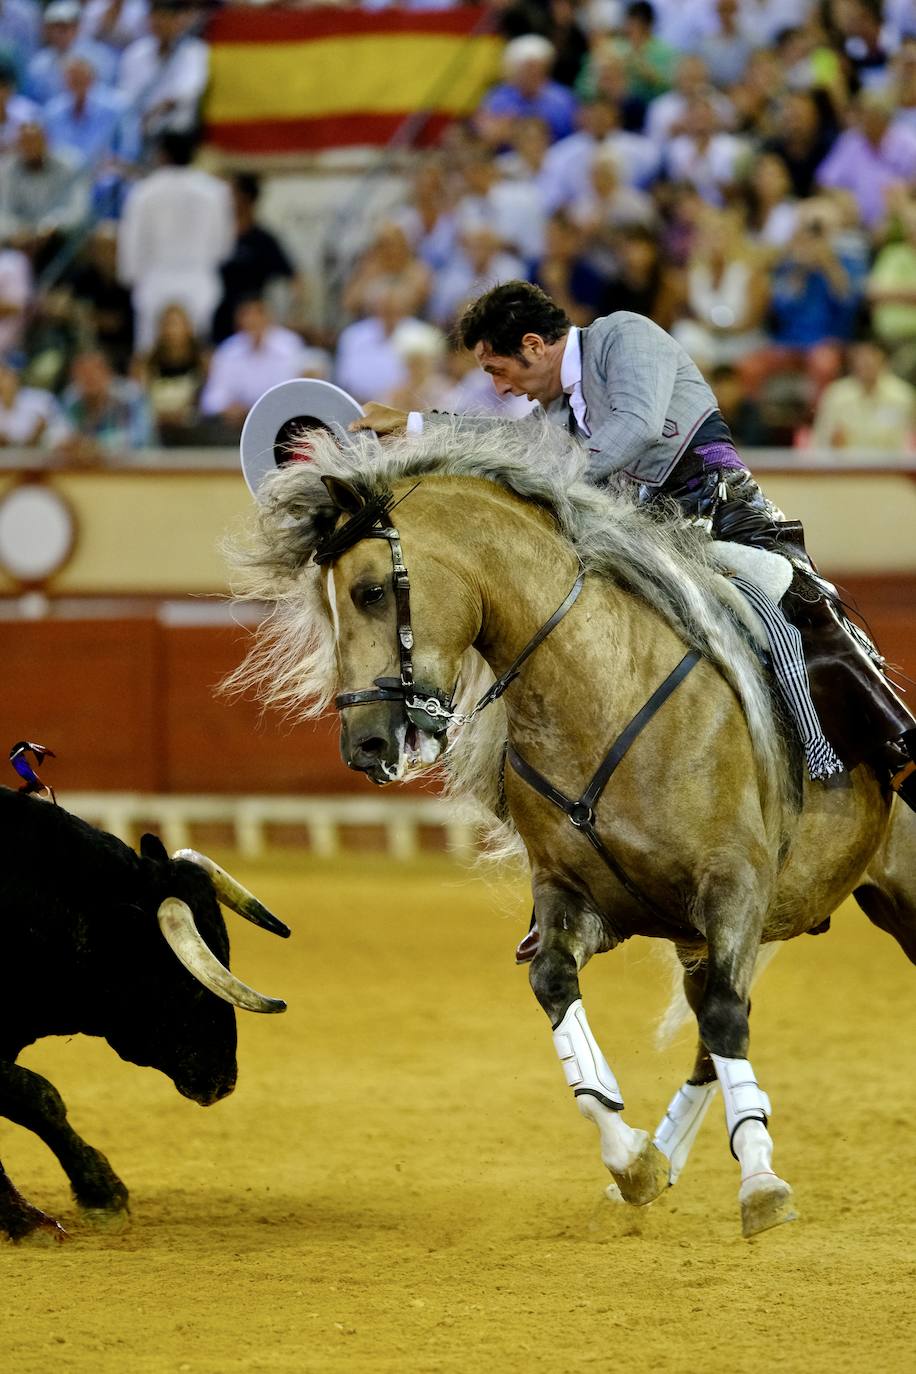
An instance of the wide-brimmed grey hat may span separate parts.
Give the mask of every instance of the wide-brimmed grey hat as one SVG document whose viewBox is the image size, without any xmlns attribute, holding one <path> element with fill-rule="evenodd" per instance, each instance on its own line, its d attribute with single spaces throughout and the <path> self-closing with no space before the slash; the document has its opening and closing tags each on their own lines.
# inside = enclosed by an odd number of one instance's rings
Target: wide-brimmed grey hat
<svg viewBox="0 0 916 1374">
<path fill-rule="evenodd" d="M 240 447 L 243 474 L 249 489 L 256 498 L 261 483 L 269 473 L 291 460 L 290 447 L 299 435 L 310 429 L 325 428 L 344 441 L 349 423 L 365 414 L 360 404 L 344 390 L 331 383 L 316 379 L 299 378 L 281 383 L 267 391 L 257 402 L 248 414 L 241 434 Z"/>
</svg>

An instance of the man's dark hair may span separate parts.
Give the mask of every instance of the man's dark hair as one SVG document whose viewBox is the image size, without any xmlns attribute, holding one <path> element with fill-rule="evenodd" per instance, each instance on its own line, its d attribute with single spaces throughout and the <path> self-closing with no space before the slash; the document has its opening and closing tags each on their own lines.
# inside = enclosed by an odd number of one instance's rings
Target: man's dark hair
<svg viewBox="0 0 916 1374">
<path fill-rule="evenodd" d="M 655 21 L 655 12 L 652 5 L 646 0 L 634 0 L 634 3 L 629 4 L 626 11 L 627 18 L 640 22 L 648 29 L 653 29 Z"/>
<path fill-rule="evenodd" d="M 468 306 L 458 321 L 456 334 L 465 348 L 472 351 L 482 341 L 496 356 L 521 357 L 521 339 L 528 333 L 538 334 L 548 343 L 554 343 L 569 330 L 571 323 L 564 311 L 537 286 L 525 281 L 511 281 L 494 287 Z"/>
<path fill-rule="evenodd" d="M 191 134 L 169 130 L 161 133 L 156 140 L 156 146 L 160 156 L 168 165 L 182 167 L 190 165 L 196 150 L 196 141 Z"/>
<path fill-rule="evenodd" d="M 240 172 L 233 175 L 232 183 L 238 193 L 253 205 L 257 202 L 260 194 L 261 180 L 257 174 L 249 172 Z"/>
</svg>

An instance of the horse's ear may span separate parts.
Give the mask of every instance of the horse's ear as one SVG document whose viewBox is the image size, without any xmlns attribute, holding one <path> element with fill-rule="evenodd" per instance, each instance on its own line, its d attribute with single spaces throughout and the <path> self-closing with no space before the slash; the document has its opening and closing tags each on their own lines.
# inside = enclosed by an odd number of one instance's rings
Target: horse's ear
<svg viewBox="0 0 916 1374">
<path fill-rule="evenodd" d="M 140 854 L 145 858 L 157 861 L 168 861 L 168 853 L 158 836 L 145 832 L 141 837 L 140 844 Z"/>
<path fill-rule="evenodd" d="M 364 507 L 366 498 L 345 480 L 329 475 L 323 475 L 321 479 L 332 501 L 338 510 L 348 515 L 354 515 Z"/>
</svg>

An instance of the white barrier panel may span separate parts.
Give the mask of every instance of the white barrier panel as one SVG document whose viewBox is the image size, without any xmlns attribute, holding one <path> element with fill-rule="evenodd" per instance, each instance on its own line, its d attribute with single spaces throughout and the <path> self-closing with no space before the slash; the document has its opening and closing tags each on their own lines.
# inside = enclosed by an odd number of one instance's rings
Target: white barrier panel
<svg viewBox="0 0 916 1374">
<path fill-rule="evenodd" d="M 128 842 L 135 844 L 140 827 L 155 828 L 169 852 L 192 845 L 194 825 L 225 825 L 233 831 L 233 847 L 246 857 L 259 858 L 267 849 L 267 831 L 270 826 L 304 827 L 308 835 L 309 852 L 322 857 L 334 857 L 344 849 L 342 832 L 345 827 L 370 826 L 383 830 L 387 851 L 397 859 L 410 860 L 421 852 L 420 827 L 441 830 L 447 852 L 466 860 L 476 855 L 475 828 L 455 805 L 437 797 L 360 798 L 349 796 L 316 797 L 204 795 L 156 795 L 137 793 L 58 793 L 59 801 L 67 809 Z"/>
</svg>

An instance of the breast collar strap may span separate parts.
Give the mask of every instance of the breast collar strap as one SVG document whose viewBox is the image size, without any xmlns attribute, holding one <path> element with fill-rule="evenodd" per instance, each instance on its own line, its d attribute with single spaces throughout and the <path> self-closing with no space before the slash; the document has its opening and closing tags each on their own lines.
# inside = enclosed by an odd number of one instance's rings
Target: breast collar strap
<svg viewBox="0 0 916 1374">
<path fill-rule="evenodd" d="M 362 537 L 388 540 L 392 561 L 400 678 L 378 677 L 371 688 L 336 695 L 335 706 L 338 711 L 371 702 L 402 700 L 409 719 L 414 720 L 414 714 L 441 722 L 442 730 L 455 725 L 465 725 L 501 696 L 518 675 L 523 664 L 567 614 L 581 593 L 586 569 L 581 569 L 571 589 L 558 608 L 536 633 L 506 670 L 487 690 L 468 714 L 461 714 L 452 710 L 452 700 L 434 690 L 418 688 L 415 683 L 412 654 L 414 643 L 411 617 L 409 576 L 403 559 L 399 531 L 392 526 L 368 530 Z"/>
</svg>

